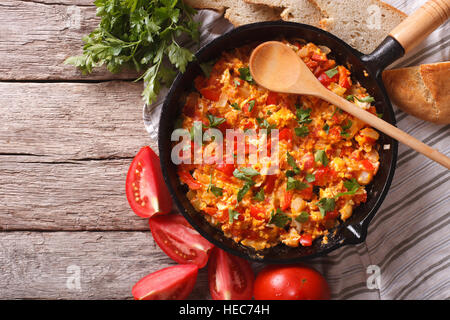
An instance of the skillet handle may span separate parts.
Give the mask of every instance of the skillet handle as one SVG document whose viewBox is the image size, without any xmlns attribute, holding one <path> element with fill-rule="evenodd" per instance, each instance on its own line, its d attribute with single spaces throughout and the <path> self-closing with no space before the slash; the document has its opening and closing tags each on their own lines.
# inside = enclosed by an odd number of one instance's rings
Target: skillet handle
<svg viewBox="0 0 450 320">
<path fill-rule="evenodd" d="M 432 32 L 436 29 L 448 19 L 450 15 L 450 0 L 430 0 L 421 7 L 391 31 L 390 36 L 398 41 L 404 49 L 406 53 L 420 43 Z"/>
</svg>

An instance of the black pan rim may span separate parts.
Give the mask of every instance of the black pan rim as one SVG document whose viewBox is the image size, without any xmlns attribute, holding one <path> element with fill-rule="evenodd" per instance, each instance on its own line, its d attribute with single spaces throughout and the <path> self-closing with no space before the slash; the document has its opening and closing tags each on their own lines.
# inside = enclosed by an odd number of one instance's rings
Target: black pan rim
<svg viewBox="0 0 450 320">
<path fill-rule="evenodd" d="M 194 228 L 204 237 L 214 245 L 233 254 L 249 260 L 257 262 L 287 264 L 300 262 L 325 255 L 341 247 L 352 244 L 359 244 L 365 241 L 370 223 L 386 197 L 392 182 L 396 167 L 398 152 L 398 142 L 394 139 L 391 146 L 392 158 L 389 167 L 389 172 L 383 187 L 377 198 L 376 202 L 365 216 L 359 227 L 361 234 L 360 238 L 346 238 L 332 246 L 309 255 L 291 259 L 274 259 L 262 257 L 251 256 L 242 252 L 226 246 L 221 242 L 217 240 L 197 225 L 190 215 L 185 213 L 185 209 L 183 205 L 176 195 L 176 193 L 168 177 L 169 173 L 166 165 L 161 158 L 161 166 L 165 182 L 177 208 Z M 262 27 L 290 27 L 300 29 L 306 29 L 320 33 L 338 42 L 344 46 L 356 56 L 360 60 L 364 55 L 330 33 L 312 26 L 293 22 L 279 21 L 268 21 L 249 24 L 235 28 L 217 37 L 200 48 L 195 54 L 197 59 L 207 50 L 226 38 L 229 38 L 241 32 L 249 30 L 256 30 Z M 387 109 L 392 120 L 390 123 L 396 125 L 395 115 L 393 109 L 382 82 L 375 74 L 368 70 L 369 73 L 381 90 L 387 103 Z M 161 117 L 162 119 L 169 102 L 179 84 L 183 78 L 183 74 L 179 73 L 170 88 L 162 106 Z M 160 121 L 158 135 L 158 146 L 160 155 L 164 151 L 167 141 L 163 141 L 161 133 L 162 125 Z"/>
</svg>

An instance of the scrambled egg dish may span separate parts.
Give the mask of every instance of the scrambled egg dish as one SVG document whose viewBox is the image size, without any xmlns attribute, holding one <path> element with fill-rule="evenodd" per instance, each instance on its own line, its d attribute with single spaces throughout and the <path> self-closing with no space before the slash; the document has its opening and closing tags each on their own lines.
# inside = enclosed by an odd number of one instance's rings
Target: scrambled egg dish
<svg viewBox="0 0 450 320">
<path fill-rule="evenodd" d="M 247 46 L 223 53 L 205 74 L 194 79 L 196 91 L 188 93 L 179 124 L 191 133 L 197 130 L 203 132 L 209 128 L 216 128 L 225 134 L 227 129 L 258 130 L 279 130 L 279 163 L 277 172 L 269 174 L 261 164 L 239 164 L 231 162 L 212 164 L 178 164 L 179 180 L 189 188 L 187 195 L 194 208 L 204 215 L 211 224 L 222 230 L 225 235 L 244 245 L 259 250 L 271 247 L 281 243 L 291 247 L 310 246 L 315 239 L 321 237 L 326 244 L 328 231 L 350 217 L 354 208 L 368 199 L 365 186 L 371 182 L 379 167 L 379 156 L 377 150 L 378 133 L 363 122 L 327 102 L 314 97 L 271 92 L 257 85 L 252 79 L 248 66 L 249 56 L 254 46 Z M 369 112 L 376 114 L 375 106 L 370 105 L 374 100 L 359 83 L 352 82 L 349 70 L 328 57 L 328 49 L 314 44 L 283 41 L 297 53 L 324 86 Z M 186 151 L 193 155 L 195 149 L 203 151 L 216 142 L 212 139 L 205 140 L 201 145 L 194 145 Z M 198 127 L 193 126 L 196 121 L 202 124 Z"/>
</svg>

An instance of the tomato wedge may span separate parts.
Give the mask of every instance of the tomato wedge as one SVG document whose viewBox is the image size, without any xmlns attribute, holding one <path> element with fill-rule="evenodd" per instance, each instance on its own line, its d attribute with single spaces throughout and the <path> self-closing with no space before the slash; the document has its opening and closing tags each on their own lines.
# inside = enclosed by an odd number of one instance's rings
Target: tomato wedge
<svg viewBox="0 0 450 320">
<path fill-rule="evenodd" d="M 132 288 L 132 294 L 135 300 L 183 300 L 190 294 L 196 282 L 198 271 L 198 266 L 191 264 L 184 265 L 178 265 L 162 269 L 146 276 L 139 280 Z"/>
<path fill-rule="evenodd" d="M 229 254 L 219 248 L 215 248 L 212 253 L 210 262 L 208 268 L 209 287 L 211 296 L 213 300 L 249 300 L 252 298 L 254 279 L 254 274 L 248 261 L 238 257 Z"/>
<path fill-rule="evenodd" d="M 175 261 L 181 264 L 185 264 L 188 263 L 197 265 L 199 268 L 203 268 L 206 264 L 211 250 L 214 246 L 200 235 L 197 231 L 194 230 L 184 217 L 178 214 L 171 214 L 156 216 L 149 220 L 150 229 L 155 241 L 166 254 Z"/>
<path fill-rule="evenodd" d="M 172 200 L 163 178 L 159 158 L 150 147 L 146 146 L 141 148 L 133 160 L 128 171 L 126 179 L 126 195 L 131 208 L 139 216 L 145 218 L 151 217 L 156 214 L 163 214 L 172 211 Z"/>
</svg>

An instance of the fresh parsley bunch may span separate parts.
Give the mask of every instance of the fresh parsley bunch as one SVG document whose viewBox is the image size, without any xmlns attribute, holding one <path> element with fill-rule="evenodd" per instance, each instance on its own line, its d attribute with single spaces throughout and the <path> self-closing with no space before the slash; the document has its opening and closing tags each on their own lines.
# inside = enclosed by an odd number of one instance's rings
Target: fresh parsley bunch
<svg viewBox="0 0 450 320">
<path fill-rule="evenodd" d="M 88 35 L 84 37 L 83 55 L 70 57 L 64 62 L 79 68 L 84 74 L 91 73 L 93 68 L 105 65 L 110 72 L 117 73 L 124 67 L 130 67 L 144 72 L 136 81 L 143 79 L 147 83 L 142 95 L 145 102 L 150 103 L 156 100 L 161 84 L 167 86 L 171 84 L 176 74 L 176 70 L 184 72 L 188 63 L 194 59 L 193 53 L 189 50 L 180 46 L 177 40 L 182 35 L 186 35 L 191 39 L 198 42 L 199 36 L 199 24 L 193 20 L 193 15 L 197 12 L 180 0 L 95 0 L 94 3 L 97 7 L 97 16 L 101 17 L 101 21 L 98 27 Z"/>
</svg>

